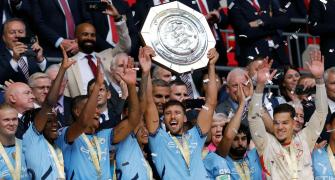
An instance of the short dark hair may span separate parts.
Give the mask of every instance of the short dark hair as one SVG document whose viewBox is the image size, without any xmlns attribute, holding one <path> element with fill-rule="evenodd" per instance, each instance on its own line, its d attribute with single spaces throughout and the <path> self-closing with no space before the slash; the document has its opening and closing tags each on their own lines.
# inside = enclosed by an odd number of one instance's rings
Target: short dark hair
<svg viewBox="0 0 335 180">
<path fill-rule="evenodd" d="M 274 108 L 273 116 L 274 115 L 278 113 L 290 113 L 290 117 L 293 119 L 296 115 L 295 110 L 292 106 L 286 103 L 282 104 L 281 104 Z"/>
<path fill-rule="evenodd" d="M 74 111 L 75 113 L 75 111 L 78 107 L 81 102 L 87 99 L 88 99 L 88 95 L 79 95 L 75 97 L 74 96 L 72 103 L 72 109 L 71 113 L 72 111 L 72 116 L 75 117 L 76 117 Z M 75 118 L 74 119 L 75 121 Z"/>
<path fill-rule="evenodd" d="M 179 102 L 181 101 L 173 100 L 169 100 L 169 101 L 165 103 L 163 110 L 164 113 L 166 109 L 171 106 L 178 106 L 182 107 L 183 111 L 183 112 L 186 116 L 186 108 L 183 103 Z"/>
<path fill-rule="evenodd" d="M 178 79 L 171 81 L 169 84 L 170 87 L 174 85 L 177 86 L 186 86 L 186 85 L 182 80 Z"/>
<path fill-rule="evenodd" d="M 152 80 L 152 84 L 153 88 L 155 86 L 165 87 L 169 87 L 169 83 L 163 80 L 159 79 L 156 79 Z"/>
<path fill-rule="evenodd" d="M 90 88 L 96 81 L 96 79 L 94 78 L 92 79 L 88 82 L 87 89 L 87 93 L 89 96 L 90 92 Z M 108 85 L 106 81 L 104 79 L 103 85 L 104 83 L 105 87 L 107 90 L 108 92 Z"/>
<path fill-rule="evenodd" d="M 244 125 L 245 124 L 240 124 L 240 128 L 238 130 L 237 134 L 244 133 L 246 135 L 247 139 L 247 143 L 249 144 L 251 140 L 250 128 L 249 130 L 248 126 Z"/>
</svg>

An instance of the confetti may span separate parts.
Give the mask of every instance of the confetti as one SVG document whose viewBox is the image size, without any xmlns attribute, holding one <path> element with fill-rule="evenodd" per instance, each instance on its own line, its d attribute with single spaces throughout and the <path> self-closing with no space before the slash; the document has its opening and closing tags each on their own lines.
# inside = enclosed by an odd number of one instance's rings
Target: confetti
<svg viewBox="0 0 335 180">
<path fill-rule="evenodd" d="M 229 10 L 235 5 L 234 2 L 231 2 L 228 7 Z"/>
<path fill-rule="evenodd" d="M 310 95 L 307 99 L 310 101 L 312 101 L 313 97 L 311 96 Z"/>
<path fill-rule="evenodd" d="M 171 79 L 172 81 L 176 80 L 176 76 L 172 76 Z"/>
<path fill-rule="evenodd" d="M 238 36 L 241 37 L 247 38 L 247 36 L 242 34 Z"/>
<path fill-rule="evenodd" d="M 274 79 L 278 79 L 278 77 L 283 73 L 278 73 L 272 78 Z"/>
<path fill-rule="evenodd" d="M 139 68 L 132 68 L 132 70 L 139 71 Z"/>
<path fill-rule="evenodd" d="M 279 46 L 279 44 L 275 44 L 274 49 L 277 49 Z"/>
<path fill-rule="evenodd" d="M 209 79 L 205 79 L 204 78 L 203 83 L 208 83 L 209 81 Z"/>
<path fill-rule="evenodd" d="M 285 9 L 279 8 L 279 11 L 283 13 L 286 13 L 288 11 Z"/>
<path fill-rule="evenodd" d="M 202 108 L 208 111 L 209 109 L 207 106 L 203 105 Z"/>
<path fill-rule="evenodd" d="M 285 6 L 286 9 L 290 7 L 289 6 L 291 5 L 291 2 L 288 2 Z"/>
<path fill-rule="evenodd" d="M 258 56 L 259 53 L 258 48 L 256 47 L 255 46 L 255 50 Z"/>
<path fill-rule="evenodd" d="M 329 49 L 329 52 L 332 53 L 334 52 L 334 49 Z"/>
<path fill-rule="evenodd" d="M 327 0 L 321 0 L 319 1 L 323 3 L 323 4 L 327 4 Z"/>
<path fill-rule="evenodd" d="M 295 40 L 296 39 L 298 38 L 296 34 L 292 34 L 292 36 Z M 291 38 L 290 37 L 290 39 L 291 39 Z"/>
<path fill-rule="evenodd" d="M 317 22 L 316 22 L 312 25 L 315 26 L 317 25 Z"/>
<path fill-rule="evenodd" d="M 156 157 L 157 157 L 157 154 L 155 153 L 151 153 L 151 156 Z"/>
<path fill-rule="evenodd" d="M 268 97 L 267 95 L 268 99 L 272 99 L 271 98 L 273 94 L 272 92 L 269 92 Z"/>
<path fill-rule="evenodd" d="M 236 128 L 234 128 L 232 129 L 235 134 L 238 134 L 238 130 L 237 132 Z"/>
<path fill-rule="evenodd" d="M 214 25 L 215 29 L 218 29 L 218 25 L 215 23 Z"/>
<path fill-rule="evenodd" d="M 233 48 L 234 47 L 229 47 L 226 52 L 229 53 Z"/>
<path fill-rule="evenodd" d="M 248 80 L 245 82 L 243 82 L 243 85 L 247 86 L 248 85 L 250 81 Z"/>
<path fill-rule="evenodd" d="M 255 58 L 252 56 L 248 56 L 248 60 L 249 59 L 253 60 Z"/>
</svg>

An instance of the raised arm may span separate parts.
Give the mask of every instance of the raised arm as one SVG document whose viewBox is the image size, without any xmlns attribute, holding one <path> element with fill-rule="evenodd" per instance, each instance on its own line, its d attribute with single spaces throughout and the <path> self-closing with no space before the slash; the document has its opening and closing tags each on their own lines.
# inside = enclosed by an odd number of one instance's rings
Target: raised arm
<svg viewBox="0 0 335 180">
<path fill-rule="evenodd" d="M 264 88 L 267 81 L 272 79 L 272 78 L 276 72 L 276 70 L 272 72 L 271 76 L 270 73 L 270 68 L 272 64 L 272 61 L 268 62 L 268 59 L 265 59 L 258 72 L 257 73 L 257 83 L 255 92 L 252 97 L 249 108 L 248 117 L 249 126 L 252 138 L 256 146 L 258 154 L 262 155 L 264 150 L 268 143 L 268 135 L 263 121 L 261 117 L 262 99 Z"/>
<path fill-rule="evenodd" d="M 142 70 L 142 75 L 140 84 L 139 95 L 141 111 L 141 115 L 144 113 L 147 107 L 147 92 L 148 82 L 150 74 L 151 64 L 152 64 L 151 61 L 150 55 L 153 54 L 153 55 L 155 54 L 152 48 L 151 48 L 147 46 L 143 48 L 141 46 L 139 52 L 139 57 L 138 57 Z"/>
<path fill-rule="evenodd" d="M 217 149 L 217 152 L 220 156 L 225 157 L 226 157 L 229 152 L 232 143 L 237 133 L 241 123 L 242 119 L 243 112 L 245 108 L 246 102 L 245 95 L 243 91 L 242 84 L 238 84 L 238 99 L 239 103 L 238 108 L 235 114 L 225 129 L 223 137 L 220 142 Z M 248 89 L 248 91 L 252 91 L 253 85 L 252 87 L 252 83 L 248 83 L 247 87 Z"/>
<path fill-rule="evenodd" d="M 93 90 L 88 99 L 78 118 L 67 130 L 66 139 L 68 143 L 72 143 L 78 137 L 83 133 L 84 133 L 86 129 L 91 128 L 92 128 L 96 129 L 97 127 L 96 121 L 97 111 L 97 100 L 100 89 L 103 85 L 104 81 L 104 76 L 100 65 L 101 63 L 99 59 L 97 65 L 97 67 L 98 71 L 95 83 L 93 89 Z"/>
<path fill-rule="evenodd" d="M 201 130 L 202 135 L 203 134 L 207 134 L 211 127 L 212 119 L 213 119 L 213 115 L 217 102 L 217 94 L 218 92 L 216 82 L 215 68 L 215 64 L 219 57 L 219 55 L 215 48 L 211 49 L 210 49 L 207 55 L 208 59 L 209 59 L 208 66 L 208 74 L 209 80 L 208 85 L 208 89 L 206 92 L 206 99 L 205 104 L 199 113 L 197 120 L 197 123 Z"/>
<path fill-rule="evenodd" d="M 128 89 L 129 96 L 128 97 L 129 102 L 128 105 L 128 119 L 127 119 L 123 121 L 114 128 L 114 134 L 113 143 L 117 143 L 121 141 L 127 137 L 131 131 L 133 131 L 140 121 L 140 112 L 139 101 L 137 96 L 136 87 L 136 72 L 134 68 L 133 62 L 132 60 L 128 60 L 128 64 L 124 64 L 124 69 L 122 73 L 118 74 L 122 79 L 122 80 L 126 82 Z"/>
<path fill-rule="evenodd" d="M 59 96 L 58 96 L 61 84 L 63 80 L 66 71 L 70 66 L 76 62 L 72 60 L 67 56 L 66 52 L 62 46 L 61 45 L 61 49 L 63 53 L 63 59 L 61 65 L 61 66 L 55 80 L 53 82 L 49 92 L 44 102 L 43 102 L 41 110 L 38 112 L 34 120 L 34 124 L 38 132 L 42 132 L 47 122 L 49 112 L 50 114 L 52 110 L 52 109 L 56 104 Z"/>
<path fill-rule="evenodd" d="M 307 140 L 310 150 L 312 150 L 321 132 L 324 127 L 326 119 L 328 112 L 328 104 L 326 91 L 323 77 L 324 69 L 324 59 L 319 50 L 311 51 L 310 62 L 306 64 L 309 70 L 316 80 L 316 94 L 315 103 L 316 109 L 307 125 L 302 131 L 302 132 L 307 138 Z"/>
<path fill-rule="evenodd" d="M 154 134 L 157 130 L 159 127 L 159 114 L 153 99 L 152 90 L 152 83 L 150 73 L 149 73 L 147 83 L 146 93 L 147 97 L 146 104 L 146 108 L 144 113 L 144 117 L 148 131 L 150 134 Z M 149 56 L 145 56 L 145 57 L 147 61 L 151 61 L 151 57 Z M 143 51 L 144 51 L 143 49 L 141 50 L 140 48 L 140 54 L 142 50 Z M 150 54 L 153 56 L 155 56 L 155 54 Z"/>
</svg>

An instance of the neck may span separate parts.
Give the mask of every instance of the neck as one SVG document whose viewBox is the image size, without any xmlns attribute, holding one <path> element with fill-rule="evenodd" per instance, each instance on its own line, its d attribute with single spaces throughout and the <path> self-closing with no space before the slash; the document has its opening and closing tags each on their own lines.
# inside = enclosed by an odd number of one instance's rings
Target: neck
<svg viewBox="0 0 335 180">
<path fill-rule="evenodd" d="M 102 113 L 107 110 L 107 103 L 106 103 L 102 105 L 98 107 L 98 108 L 100 112 L 101 113 Z"/>
<path fill-rule="evenodd" d="M 9 137 L 1 135 L 0 136 L 0 141 L 3 146 L 9 146 L 15 144 L 15 136 L 11 136 Z"/>
<path fill-rule="evenodd" d="M 45 137 L 48 142 L 52 145 L 54 144 L 54 140 L 50 138 Z"/>
</svg>

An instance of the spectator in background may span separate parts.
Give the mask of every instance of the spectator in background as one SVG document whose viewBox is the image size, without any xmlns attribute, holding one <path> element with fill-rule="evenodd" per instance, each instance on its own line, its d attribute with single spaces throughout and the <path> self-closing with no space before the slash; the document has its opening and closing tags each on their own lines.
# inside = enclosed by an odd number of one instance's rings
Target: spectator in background
<svg viewBox="0 0 335 180">
<path fill-rule="evenodd" d="M 12 84 L 6 89 L 5 94 L 5 102 L 15 108 L 18 113 L 19 122 L 17 131 L 16 132 L 16 137 L 22 140 L 22 136 L 27 129 L 29 124 L 32 119 L 26 119 L 23 117 L 24 115 L 29 116 L 29 115 L 31 111 L 34 107 L 34 100 L 35 98 L 30 87 L 27 84 L 19 82 L 17 82 Z"/>
<path fill-rule="evenodd" d="M 97 62 L 98 58 L 96 52 L 94 52 L 96 45 L 96 31 L 93 25 L 89 23 L 83 23 L 78 25 L 76 29 L 76 39 L 78 43 L 79 47 L 79 52 L 71 58 L 77 62 L 72 66 L 71 66 L 67 72 L 68 83 L 64 92 L 65 96 L 70 97 L 75 97 L 79 95 L 86 95 L 87 91 L 87 85 L 90 80 L 97 76 Z"/>
<path fill-rule="evenodd" d="M 237 110 L 238 108 L 238 89 L 239 83 L 243 87 L 246 98 L 247 97 L 251 96 L 253 91 L 253 86 L 249 77 L 248 76 L 246 71 L 240 68 L 236 68 L 232 70 L 228 73 L 227 80 L 227 88 L 228 98 L 223 102 L 216 107 L 216 112 L 219 113 L 223 113 L 229 118 L 231 118 Z M 244 115 L 242 120 L 242 124 L 248 126 L 247 118 L 246 116 L 247 110 L 245 107 L 244 111 Z"/>
<path fill-rule="evenodd" d="M 280 93 L 282 97 L 278 99 L 280 104 L 291 101 L 298 101 L 298 96 L 297 96 L 295 91 L 298 81 L 300 77 L 300 72 L 295 68 L 291 66 L 285 66 L 284 69 L 282 78 L 279 85 L 280 91 Z"/>
<path fill-rule="evenodd" d="M 131 10 L 128 5 L 126 1 L 120 0 L 112 0 L 110 5 L 108 1 L 107 9 L 104 11 L 108 11 L 112 12 L 111 15 L 108 15 L 104 12 L 91 11 L 89 12 L 91 16 L 93 24 L 97 30 L 98 34 L 97 47 L 96 51 L 100 52 L 107 49 L 121 49 L 123 52 L 130 53 L 134 58 L 137 52 L 139 47 L 138 40 L 138 32 L 134 24 L 133 16 L 132 15 Z M 107 3 L 107 0 L 101 1 Z M 105 52 L 110 54 L 110 51 Z"/>
<path fill-rule="evenodd" d="M 229 121 L 227 117 L 224 113 L 216 113 L 213 115 L 213 119 L 210 134 L 210 143 L 207 147 L 208 151 L 211 152 L 215 152 L 222 138 L 222 135 L 226 125 Z"/>
<path fill-rule="evenodd" d="M 291 105 L 294 108 L 295 112 L 295 117 L 292 119 L 294 120 L 293 123 L 293 130 L 295 134 L 299 133 L 304 127 L 305 122 L 304 119 L 304 113 L 302 103 L 301 105 L 300 101 L 297 101 L 295 102 L 292 101 L 287 104 Z"/>
<path fill-rule="evenodd" d="M 205 17 L 212 31 L 214 37 L 216 41 L 216 45 L 215 47 L 219 53 L 220 55 L 219 61 L 218 61 L 217 65 L 227 65 L 227 56 L 225 44 L 221 35 L 220 29 L 224 29 L 229 26 L 228 25 L 228 18 L 225 14 L 223 10 L 221 8 L 218 0 L 198 0 L 194 1 L 186 0 L 180 0 L 178 1 L 197 11 L 203 14 Z"/>
<path fill-rule="evenodd" d="M 125 22 L 129 20 L 123 16 L 119 14 L 118 10 L 114 6 L 114 4 L 108 4 L 106 10 L 102 12 L 96 12 L 94 11 L 90 12 L 92 16 L 93 20 L 93 25 L 95 26 L 97 33 L 97 43 L 95 49 L 99 52 L 98 55 L 101 59 L 104 66 L 106 72 L 109 72 L 111 70 L 109 68 L 113 57 L 118 54 L 123 52 L 125 53 L 129 53 L 131 49 L 132 43 L 129 35 L 128 26 Z M 116 0 L 117 4 L 122 4 L 126 6 L 122 0 Z M 135 30 L 131 30 L 133 34 Z"/>
<path fill-rule="evenodd" d="M 51 81 L 47 74 L 38 72 L 36 73 L 35 73 L 29 77 L 28 84 L 32 90 L 33 95 L 35 96 L 34 107 L 37 108 L 41 107 L 49 91 L 51 85 Z"/>
<path fill-rule="evenodd" d="M 33 13 L 34 21 L 34 26 L 36 27 L 37 33 L 40 38 L 42 45 L 45 49 L 46 56 L 51 57 L 62 57 L 62 52 L 58 49 L 61 44 L 69 54 L 73 55 L 78 52 L 78 44 L 75 40 L 75 28 L 78 24 L 89 21 L 89 14 L 86 12 L 85 1 L 81 0 L 75 0 L 71 1 L 67 0 L 61 0 L 55 1 L 47 0 L 43 1 L 37 0 L 31 0 L 31 5 Z"/>
<path fill-rule="evenodd" d="M 168 70 L 160 66 L 156 65 L 153 70 L 152 73 L 152 79 L 160 79 L 165 81 L 169 83 L 171 82 L 173 78 L 171 77 L 173 77 L 171 71 Z"/>
<path fill-rule="evenodd" d="M 57 106 L 55 108 L 57 115 L 58 122 L 59 122 L 61 127 L 64 127 L 70 125 L 72 121 L 71 108 L 72 98 L 71 98 L 64 96 L 64 91 L 68 81 L 67 78 L 66 74 L 65 74 L 59 90 Z M 58 71 L 59 73 L 60 65 L 58 64 L 54 64 L 50 66 L 49 66 L 45 72 L 51 80 L 52 82 L 55 81 Z"/>
<path fill-rule="evenodd" d="M 333 18 L 334 18 L 335 14 L 335 2 L 333 1 L 328 1 L 312 0 L 310 1 L 309 12 L 309 22 L 308 24 L 310 32 L 313 35 L 320 36 L 320 46 L 321 52 L 324 56 L 325 60 L 325 69 L 331 68 L 331 67 L 335 66 L 335 60 L 334 62 L 335 56 L 335 22 Z"/>
<path fill-rule="evenodd" d="M 236 42 L 241 51 L 237 55 L 238 65 L 243 67 L 247 65 L 248 61 L 253 59 L 258 56 L 269 57 L 270 59 L 274 59 L 275 67 L 283 66 L 289 64 L 288 58 L 286 54 L 283 40 L 279 32 L 280 30 L 285 28 L 289 23 L 289 17 L 287 13 L 282 12 L 279 6 L 274 5 L 273 1 L 256 0 L 256 1 L 238 0 L 231 3 L 231 7 L 229 12 L 229 16 L 236 36 Z M 287 8 L 283 10 L 287 11 Z"/>
<path fill-rule="evenodd" d="M 0 58 L 1 56 L 0 65 L 0 84 L 2 84 L 6 81 L 10 79 L 16 82 L 27 82 L 30 76 L 36 72 L 40 72 L 45 70 L 47 65 L 47 61 L 44 56 L 42 47 L 39 44 L 38 40 L 36 38 L 36 42 L 32 44 L 29 49 L 28 44 L 24 44 L 23 42 L 20 42 L 20 38 L 27 37 L 26 31 L 26 27 L 24 23 L 21 19 L 14 18 L 6 21 L 4 25 L 4 30 L 2 35 L 2 39 L 5 45 L 0 46 Z"/>
<path fill-rule="evenodd" d="M 131 60 L 131 58 L 125 53 L 120 52 L 122 53 L 118 53 L 113 57 L 111 58 L 112 60 L 110 64 L 109 77 L 110 83 L 108 87 L 109 90 L 111 94 L 110 103 L 111 101 L 111 106 L 114 110 L 113 111 L 117 114 L 121 114 L 123 110 L 125 102 L 128 96 L 128 92 L 126 83 L 123 81 L 119 74 L 123 72 L 123 67 L 129 63 L 127 62 Z"/>
</svg>

